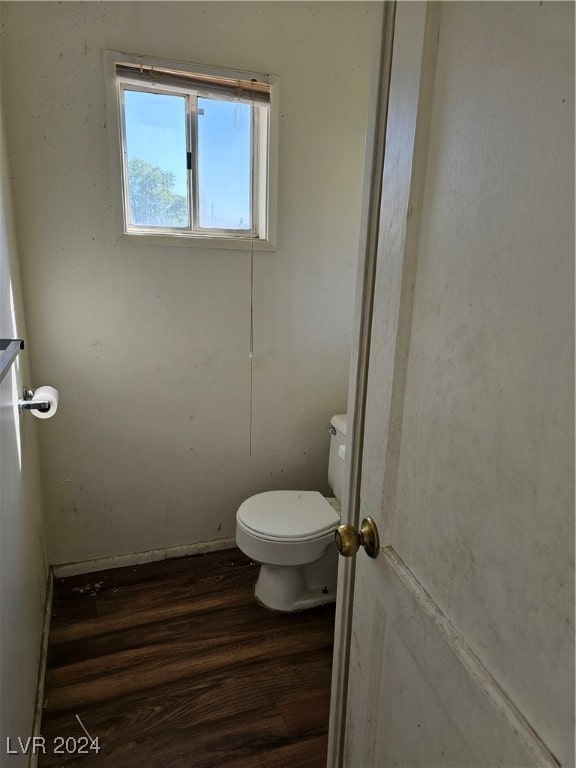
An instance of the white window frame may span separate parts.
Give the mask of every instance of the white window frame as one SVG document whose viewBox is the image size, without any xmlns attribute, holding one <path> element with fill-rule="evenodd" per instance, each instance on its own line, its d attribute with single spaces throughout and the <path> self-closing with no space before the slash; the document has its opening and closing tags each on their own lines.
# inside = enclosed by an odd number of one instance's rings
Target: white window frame
<svg viewBox="0 0 576 768">
<path fill-rule="evenodd" d="M 159 59 L 114 51 L 104 51 L 104 59 L 107 99 L 112 203 L 115 240 L 148 245 L 171 245 L 207 247 L 211 248 L 274 251 L 276 247 L 278 136 L 278 101 L 279 81 L 276 76 Z M 253 181 L 252 186 L 252 230 L 224 230 L 204 229 L 198 226 L 196 189 L 192 189 L 193 210 L 190 229 L 151 227 L 131 225 L 128 219 L 128 202 L 126 164 L 126 153 L 123 145 L 124 127 L 123 95 L 129 80 L 117 73 L 117 65 L 133 64 L 209 77 L 264 83 L 270 86 L 270 103 L 268 107 L 255 107 L 252 111 L 254 136 L 252 146 L 256 148 L 252 162 Z M 129 89 L 149 92 L 194 94 L 194 89 L 156 83 L 146 84 L 130 82 Z M 193 171 L 191 183 L 196 186 L 197 180 Z M 193 166 L 197 160 L 193 157 Z"/>
</svg>

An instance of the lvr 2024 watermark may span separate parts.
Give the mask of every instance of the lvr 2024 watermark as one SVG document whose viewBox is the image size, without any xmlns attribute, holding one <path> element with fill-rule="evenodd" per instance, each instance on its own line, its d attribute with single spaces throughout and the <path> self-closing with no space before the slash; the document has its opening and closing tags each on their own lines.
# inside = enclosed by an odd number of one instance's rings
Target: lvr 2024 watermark
<svg viewBox="0 0 576 768">
<path fill-rule="evenodd" d="M 30 736 L 26 738 L 18 737 L 14 738 L 10 737 L 6 737 L 6 754 L 11 755 L 25 754 L 30 755 L 48 754 L 47 752 L 64 755 L 65 754 L 87 755 L 92 752 L 99 753 L 100 749 L 99 741 L 98 737 L 92 738 L 87 736 L 73 737 L 66 737 L 56 736 L 51 741 L 42 736 Z"/>
</svg>

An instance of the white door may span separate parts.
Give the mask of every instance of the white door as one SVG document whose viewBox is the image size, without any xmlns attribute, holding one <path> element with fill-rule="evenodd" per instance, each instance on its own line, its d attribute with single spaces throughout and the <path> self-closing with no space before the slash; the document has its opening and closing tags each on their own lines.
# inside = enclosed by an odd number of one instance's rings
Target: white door
<svg viewBox="0 0 576 768">
<path fill-rule="evenodd" d="M 403 3 L 385 10 L 394 30 L 392 49 L 385 35 L 380 100 L 389 107 L 375 122 L 387 127 L 378 215 L 366 214 L 366 251 L 376 237 L 373 308 L 358 324 L 357 376 L 351 397 L 354 414 L 349 515 L 376 519 L 381 538 L 378 558 L 370 559 L 361 548 L 354 561 L 341 561 L 329 765 L 368 766 L 574 766 L 574 486 L 573 406 L 574 384 L 574 7 L 572 3 Z M 370 307 L 370 267 L 363 264 L 362 304 Z M 370 189 L 378 190 L 378 140 Z M 389 99 L 386 63 L 391 49 Z"/>
</svg>

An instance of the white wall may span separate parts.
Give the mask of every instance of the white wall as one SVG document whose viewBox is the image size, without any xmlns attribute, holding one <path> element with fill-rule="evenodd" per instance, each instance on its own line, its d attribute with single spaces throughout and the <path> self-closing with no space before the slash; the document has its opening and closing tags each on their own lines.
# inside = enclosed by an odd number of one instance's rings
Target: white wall
<svg viewBox="0 0 576 768">
<path fill-rule="evenodd" d="M 47 495 L 50 562 L 60 563 L 234 536 L 235 509 L 245 496 L 270 488 L 316 488 L 326 492 L 327 419 L 346 404 L 369 66 L 381 8 L 375 3 L 241 3 L 74 3 L 2 3 L 7 128 L 35 381 L 60 388 L 60 412 L 40 429 L 44 487 Z M 193 248 L 122 245 L 113 243 L 102 49 L 122 50 L 186 61 L 269 72 L 281 76 L 278 251 L 255 256 L 254 363 L 252 457 L 249 453 L 250 374 L 249 361 L 249 254 Z"/>
<path fill-rule="evenodd" d="M 359 510 L 373 512 L 384 549 L 375 562 L 359 555 L 356 562 L 344 764 L 359 766 L 574 766 L 574 3 L 446 2 L 441 7 L 404 2 L 397 9 L 373 316 Z M 558 760 L 545 758 L 542 741 Z"/>
<path fill-rule="evenodd" d="M 30 381 L 27 346 L 0 385 L 0 721 L 0 765 L 5 766 L 27 765 L 27 757 L 6 755 L 6 738 L 11 737 L 14 743 L 19 736 L 25 739 L 32 734 L 32 729 L 41 644 L 47 569 L 42 527 L 42 506 L 36 425 L 30 414 L 20 414 L 14 408 L 23 385 Z M 0 117 L 0 338 L 23 338 L 28 342 L 23 320 L 18 260 L 11 205 L 9 172 L 6 156 L 2 114 Z"/>
<path fill-rule="evenodd" d="M 574 3 L 481 3 L 449 3 L 443 8 L 419 249 L 392 545 L 564 767 L 574 763 Z"/>
</svg>

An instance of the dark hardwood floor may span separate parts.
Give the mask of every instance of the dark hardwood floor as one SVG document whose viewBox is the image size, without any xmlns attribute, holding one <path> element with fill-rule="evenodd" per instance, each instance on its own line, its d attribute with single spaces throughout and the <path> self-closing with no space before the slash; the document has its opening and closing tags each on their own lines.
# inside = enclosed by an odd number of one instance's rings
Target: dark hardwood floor
<svg viewBox="0 0 576 768">
<path fill-rule="evenodd" d="M 292 614 L 273 613 L 257 604 L 252 593 L 258 569 L 237 549 L 55 580 L 42 727 L 47 752 L 38 760 L 41 768 L 68 766 L 106 766 L 112 768 L 210 768 L 217 765 L 232 768 L 321 768 L 325 767 L 334 615 L 334 605 Z M 81 723 L 92 738 L 98 737 L 100 752 L 91 751 Z"/>
</svg>

